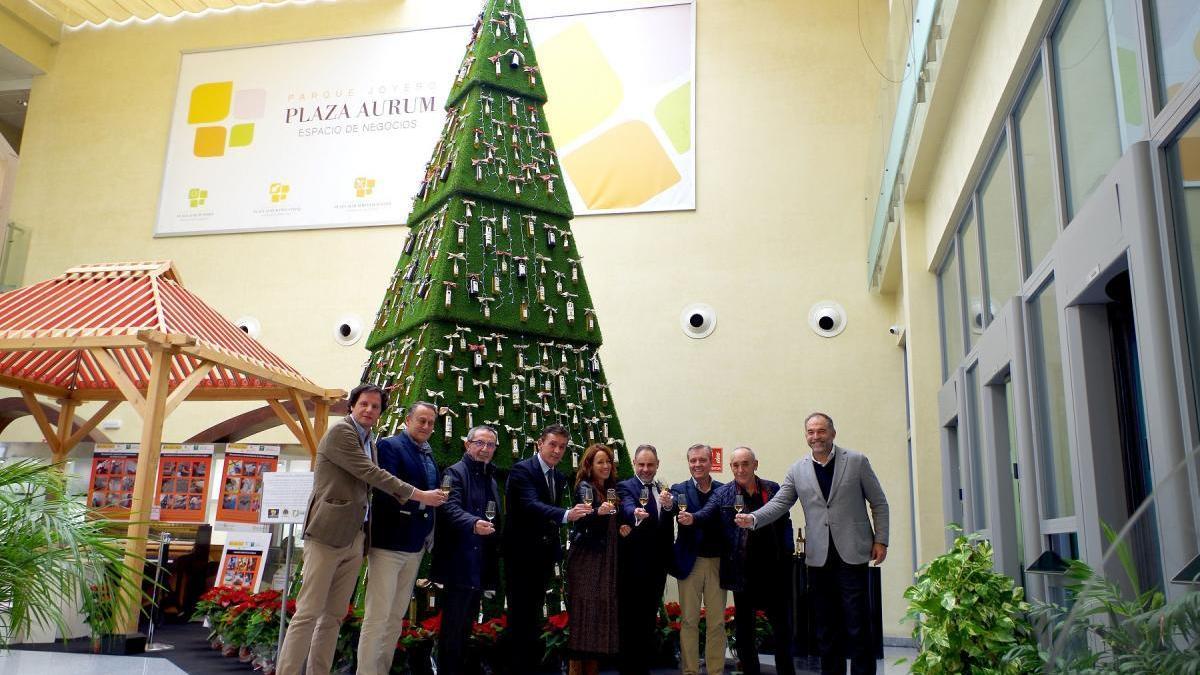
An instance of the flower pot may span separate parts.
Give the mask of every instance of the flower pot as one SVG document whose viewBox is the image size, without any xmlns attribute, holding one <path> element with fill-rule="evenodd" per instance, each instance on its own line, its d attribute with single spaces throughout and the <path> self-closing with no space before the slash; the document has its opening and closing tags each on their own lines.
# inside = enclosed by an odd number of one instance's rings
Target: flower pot
<svg viewBox="0 0 1200 675">
<path fill-rule="evenodd" d="M 243 663 L 249 663 L 253 658 L 253 652 L 251 648 L 247 646 L 241 646 L 238 652 L 238 660 Z"/>
</svg>

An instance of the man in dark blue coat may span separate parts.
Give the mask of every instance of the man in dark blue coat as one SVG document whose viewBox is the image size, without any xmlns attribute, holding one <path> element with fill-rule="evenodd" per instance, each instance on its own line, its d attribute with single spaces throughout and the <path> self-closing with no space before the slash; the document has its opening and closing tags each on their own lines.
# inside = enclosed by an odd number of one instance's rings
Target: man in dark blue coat
<svg viewBox="0 0 1200 675">
<path fill-rule="evenodd" d="M 726 640 L 723 618 L 728 593 L 720 585 L 720 563 L 723 547 L 723 533 L 721 523 L 715 518 L 704 524 L 680 528 L 674 546 L 674 562 L 671 573 L 678 579 L 679 599 L 681 610 L 680 650 L 681 654 L 681 675 L 699 675 L 699 621 L 702 604 L 707 612 L 705 663 L 708 675 L 722 675 L 724 667 Z M 691 479 L 671 486 L 679 507 L 686 503 L 686 512 L 696 513 L 705 507 L 717 488 L 723 485 L 711 477 L 712 448 L 705 444 L 694 444 L 686 454 Z"/>
<path fill-rule="evenodd" d="M 554 423 L 540 433 L 535 456 L 512 465 L 506 485 L 507 504 L 502 547 L 504 554 L 511 672 L 515 675 L 526 675 L 540 671 L 543 651 L 540 638 L 547 588 L 556 566 L 563 559 L 559 528 L 592 512 L 591 504 L 578 504 L 568 510 L 558 505 L 570 495 L 566 477 L 557 469 L 571 437 L 565 427 Z"/>
<path fill-rule="evenodd" d="M 640 445 L 633 454 L 635 476 L 619 483 L 617 488 L 622 504 L 621 519 L 633 529 L 620 540 L 618 560 L 618 586 L 621 660 L 618 667 L 622 675 L 647 675 L 654 650 L 658 611 L 661 606 L 668 568 L 672 566 L 673 552 L 674 521 L 669 512 L 672 504 L 670 494 L 655 480 L 659 464 L 656 448 L 651 445 Z M 645 506 L 639 504 L 644 489 L 647 497 Z"/>
<path fill-rule="evenodd" d="M 358 648 L 357 675 L 385 675 L 390 671 L 396 645 L 424 552 L 432 547 L 436 510 L 411 500 L 402 504 L 376 491 L 372 498 L 371 545 L 367 555 L 368 573 L 363 623 Z M 378 442 L 379 467 L 422 490 L 434 490 L 438 485 L 438 472 L 428 440 L 432 433 L 437 415 L 436 406 L 426 402 L 417 402 L 410 407 L 401 433 Z"/>
<path fill-rule="evenodd" d="M 705 506 L 696 513 L 680 514 L 680 525 L 689 526 L 717 521 L 721 523 L 724 536 L 724 545 L 720 574 L 722 587 L 733 591 L 736 610 L 735 624 L 736 648 L 743 672 L 747 675 L 757 675 L 761 672 L 755 637 L 756 610 L 765 610 L 774 635 L 776 670 L 780 675 L 795 675 L 792 653 L 793 624 L 792 617 L 792 557 L 794 549 L 790 517 L 785 516 L 757 530 L 742 529 L 734 522 L 740 495 L 742 511 L 751 512 L 769 501 L 779 490 L 779 484 L 756 476 L 758 462 L 751 448 L 739 447 L 731 453 L 729 465 L 735 480 L 715 490 Z"/>
<path fill-rule="evenodd" d="M 496 590 L 498 582 L 498 539 L 493 521 L 499 516 L 499 494 L 491 462 L 497 446 L 497 434 L 490 426 L 477 426 L 468 431 L 463 459 L 446 470 L 451 486 L 449 498 L 442 507 L 437 522 L 431 574 L 432 580 L 444 585 L 443 611 L 438 644 L 438 675 L 460 675 L 465 672 L 465 653 L 472 622 L 479 611 L 482 593 Z"/>
</svg>

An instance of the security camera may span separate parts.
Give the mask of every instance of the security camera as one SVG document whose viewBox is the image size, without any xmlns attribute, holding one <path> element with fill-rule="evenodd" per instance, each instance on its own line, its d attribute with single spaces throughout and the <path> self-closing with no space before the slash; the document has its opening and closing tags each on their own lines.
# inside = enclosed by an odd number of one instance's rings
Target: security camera
<svg viewBox="0 0 1200 675">
<path fill-rule="evenodd" d="M 900 335 L 903 329 L 900 325 L 894 324 L 889 327 L 888 332 L 893 335 Z"/>
<path fill-rule="evenodd" d="M 818 336 L 829 338 L 839 335 L 845 328 L 847 321 L 845 310 L 841 305 L 833 301 L 824 301 L 814 304 L 809 313 L 809 325 Z"/>
<path fill-rule="evenodd" d="M 235 326 L 247 334 L 252 338 L 258 339 L 261 334 L 261 325 L 258 319 L 252 316 L 243 316 L 234 321 Z"/>
<path fill-rule="evenodd" d="M 696 339 L 707 338 L 715 329 L 717 318 L 716 312 L 711 306 L 701 303 L 693 303 L 682 310 L 680 317 L 680 327 L 686 336 Z"/>
<path fill-rule="evenodd" d="M 362 335 L 362 323 L 360 318 L 355 315 L 346 315 L 335 321 L 334 334 L 334 338 L 337 343 L 344 346 L 351 346 L 358 342 Z"/>
</svg>

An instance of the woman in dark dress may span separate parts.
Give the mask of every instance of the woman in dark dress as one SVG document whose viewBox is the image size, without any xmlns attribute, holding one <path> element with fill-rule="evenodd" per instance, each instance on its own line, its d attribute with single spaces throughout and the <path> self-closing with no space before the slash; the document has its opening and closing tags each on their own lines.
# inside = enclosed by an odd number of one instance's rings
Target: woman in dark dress
<svg viewBox="0 0 1200 675">
<path fill-rule="evenodd" d="M 607 490 L 616 490 L 615 455 L 607 446 L 595 444 L 587 448 L 576 476 L 575 503 L 589 502 L 595 510 L 574 523 L 570 536 L 571 542 L 567 557 L 567 592 L 570 632 L 568 643 L 570 675 L 596 675 L 599 671 L 598 658 L 616 654 L 618 650 L 618 619 L 616 590 L 618 521 L 615 515 L 616 506 L 606 500 Z"/>
</svg>

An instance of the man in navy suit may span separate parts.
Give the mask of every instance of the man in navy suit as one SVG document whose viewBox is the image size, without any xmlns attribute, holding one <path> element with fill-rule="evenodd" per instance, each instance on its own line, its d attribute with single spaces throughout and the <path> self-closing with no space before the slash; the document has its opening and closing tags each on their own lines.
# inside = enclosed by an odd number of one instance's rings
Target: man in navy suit
<svg viewBox="0 0 1200 675">
<path fill-rule="evenodd" d="M 397 641 L 401 635 L 403 622 L 424 553 L 432 547 L 436 510 L 412 500 L 402 504 L 376 490 L 372 500 L 371 543 L 367 556 L 368 572 L 364 615 L 358 647 L 357 675 L 385 675 L 390 671 Z M 435 490 L 438 485 L 438 472 L 428 440 L 433 430 L 438 411 L 432 403 L 416 402 L 410 407 L 401 433 L 378 442 L 379 467 L 422 490 Z"/>
<path fill-rule="evenodd" d="M 555 567 L 563 558 L 560 537 L 560 527 L 592 512 L 591 504 L 578 504 L 568 510 L 558 505 L 570 495 L 566 477 L 556 469 L 569 443 L 569 431 L 561 425 L 553 424 L 542 431 L 537 442 L 537 452 L 533 457 L 516 463 L 511 467 L 506 485 L 507 509 L 502 546 L 504 552 L 511 673 L 524 675 L 541 671 L 542 650 L 540 636 L 546 592 Z"/>
<path fill-rule="evenodd" d="M 651 445 L 640 445 L 632 456 L 636 476 L 619 483 L 617 488 L 622 502 L 622 521 L 633 528 L 620 540 L 618 560 L 618 606 L 621 659 L 619 671 L 623 675 L 648 675 L 650 655 L 654 653 L 658 611 L 661 606 L 667 573 L 673 558 L 673 519 L 668 512 L 672 503 L 671 497 L 655 479 L 659 463 L 656 448 Z M 647 496 L 646 504 L 642 506 L 639 501 L 644 489 Z"/>
<path fill-rule="evenodd" d="M 795 675 L 792 653 L 792 559 L 793 549 L 791 522 L 786 513 L 772 523 L 755 530 L 744 529 L 734 523 L 739 495 L 744 511 L 753 511 L 769 501 L 779 490 L 779 484 L 756 476 L 758 462 L 752 449 L 738 446 L 730 455 L 730 468 L 735 480 L 716 489 L 706 505 L 696 513 L 679 514 L 679 523 L 685 526 L 720 521 L 725 536 L 720 573 L 722 587 L 734 592 L 736 648 L 745 675 L 759 675 L 761 671 L 755 636 L 756 610 L 764 609 L 774 634 L 776 670 L 780 675 Z"/>
<path fill-rule="evenodd" d="M 482 425 L 468 430 L 463 460 L 447 468 L 445 475 L 451 478 L 451 492 L 437 522 L 431 574 L 433 580 L 444 585 L 443 613 L 438 642 L 438 675 L 463 675 L 466 671 L 467 644 L 472 624 L 479 610 L 483 593 L 496 590 L 498 582 L 499 553 L 494 519 L 498 516 L 499 494 L 491 462 L 497 446 L 497 434 L 490 426 Z M 487 507 L 490 502 L 496 510 L 488 514 Z"/>
<path fill-rule="evenodd" d="M 682 675 L 697 675 L 699 671 L 699 622 L 702 603 L 707 612 L 705 662 L 708 675 L 722 675 L 724 666 L 726 643 L 723 616 L 728 594 L 721 586 L 719 576 L 723 534 L 721 524 L 714 519 L 704 524 L 681 528 L 675 541 L 672 573 L 678 580 L 681 621 L 680 639 Z M 706 506 L 714 491 L 723 484 L 711 478 L 712 448 L 706 444 L 695 444 L 688 449 L 686 455 L 691 479 L 671 486 L 679 507 L 681 498 L 686 507 L 686 512 L 696 513 Z"/>
</svg>

